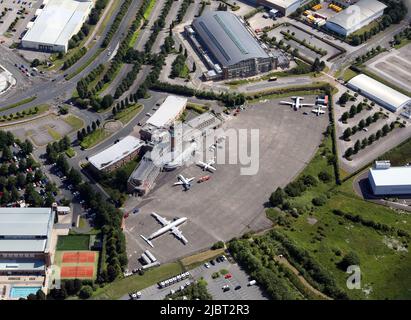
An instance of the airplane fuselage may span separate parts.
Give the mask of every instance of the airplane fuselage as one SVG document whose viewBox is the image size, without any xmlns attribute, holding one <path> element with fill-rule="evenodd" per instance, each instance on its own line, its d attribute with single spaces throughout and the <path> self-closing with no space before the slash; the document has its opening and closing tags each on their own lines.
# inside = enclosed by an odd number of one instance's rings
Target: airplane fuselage
<svg viewBox="0 0 411 320">
<path fill-rule="evenodd" d="M 165 233 L 182 224 L 187 221 L 187 219 L 186 217 L 182 217 L 161 228 L 155 232 L 151 234 L 148 238 L 150 240 L 151 240 Z"/>
</svg>

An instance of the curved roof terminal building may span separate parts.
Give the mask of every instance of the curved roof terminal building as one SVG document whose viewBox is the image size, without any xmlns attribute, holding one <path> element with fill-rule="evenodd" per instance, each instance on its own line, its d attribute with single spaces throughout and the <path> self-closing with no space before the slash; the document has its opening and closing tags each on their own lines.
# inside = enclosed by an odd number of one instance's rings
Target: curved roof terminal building
<svg viewBox="0 0 411 320">
<path fill-rule="evenodd" d="M 230 78 L 252 76 L 262 72 L 266 72 L 272 70 L 274 66 L 274 57 L 268 50 L 268 48 L 264 48 L 247 27 L 242 19 L 234 14 L 223 11 L 217 11 L 215 12 L 209 11 L 194 20 L 192 26 L 205 51 L 210 54 L 223 69 L 223 78 Z"/>
<path fill-rule="evenodd" d="M 369 98 L 384 107 L 393 112 L 395 112 L 400 109 L 407 105 L 411 105 L 411 98 L 376 80 L 363 74 L 360 74 L 351 79 L 348 83 L 348 87 Z"/>
</svg>

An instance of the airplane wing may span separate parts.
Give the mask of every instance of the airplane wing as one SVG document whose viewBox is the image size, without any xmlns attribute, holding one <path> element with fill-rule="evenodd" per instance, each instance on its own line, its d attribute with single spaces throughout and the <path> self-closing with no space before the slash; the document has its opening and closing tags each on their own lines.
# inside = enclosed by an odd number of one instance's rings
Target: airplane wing
<svg viewBox="0 0 411 320">
<path fill-rule="evenodd" d="M 216 171 L 216 168 L 210 165 L 209 164 L 208 168 L 214 171 Z"/>
<path fill-rule="evenodd" d="M 167 224 L 171 224 L 169 223 L 171 222 L 166 219 L 157 214 L 158 213 L 152 212 L 152 216 L 153 216 L 164 226 L 169 225 Z"/>
<path fill-rule="evenodd" d="M 175 182 L 174 185 L 181 185 L 185 183 L 181 181 L 180 181 L 179 182 Z"/>
<path fill-rule="evenodd" d="M 207 166 L 207 164 L 201 161 L 199 161 L 198 164 L 203 167 Z"/>
<path fill-rule="evenodd" d="M 184 236 L 180 230 L 176 227 L 175 227 L 171 229 L 171 232 L 179 239 L 185 244 L 189 243 L 188 242 L 188 241 Z"/>
<path fill-rule="evenodd" d="M 194 177 L 187 179 L 187 182 L 190 182 L 194 180 L 196 178 Z"/>
<path fill-rule="evenodd" d="M 280 101 L 281 104 L 294 105 L 294 102 L 282 101 Z"/>
<path fill-rule="evenodd" d="M 301 107 L 311 107 L 316 106 L 316 104 L 300 104 Z"/>
</svg>

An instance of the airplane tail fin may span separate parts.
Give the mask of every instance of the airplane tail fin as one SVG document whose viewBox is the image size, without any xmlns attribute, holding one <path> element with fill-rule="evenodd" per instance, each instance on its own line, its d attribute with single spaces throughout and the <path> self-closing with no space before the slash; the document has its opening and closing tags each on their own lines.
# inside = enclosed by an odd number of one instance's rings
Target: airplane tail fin
<svg viewBox="0 0 411 320">
<path fill-rule="evenodd" d="M 143 240 L 147 242 L 150 246 L 154 248 L 153 244 L 152 243 L 152 242 L 142 235 L 140 235 Z"/>
</svg>

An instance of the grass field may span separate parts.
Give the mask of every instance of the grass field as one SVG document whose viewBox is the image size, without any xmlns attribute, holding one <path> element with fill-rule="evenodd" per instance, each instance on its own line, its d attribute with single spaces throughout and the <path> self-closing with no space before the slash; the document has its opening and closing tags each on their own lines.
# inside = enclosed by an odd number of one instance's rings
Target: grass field
<svg viewBox="0 0 411 320">
<path fill-rule="evenodd" d="M 131 292 L 141 290 L 157 283 L 158 282 L 168 278 L 182 272 L 183 269 L 180 263 L 176 262 L 162 265 L 158 267 L 152 268 L 145 272 L 143 276 L 138 275 L 134 275 L 126 278 L 117 280 L 96 291 L 91 299 L 118 299 L 124 295 L 126 295 Z"/>
<path fill-rule="evenodd" d="M 220 255 L 224 254 L 225 249 L 221 247 L 221 249 L 212 250 L 208 250 L 182 259 L 181 262 L 185 268 L 189 270 L 194 268 Z"/>
<path fill-rule="evenodd" d="M 307 250 L 311 256 L 333 275 L 339 287 L 345 291 L 351 299 L 411 299 L 411 279 L 409 275 L 411 271 L 411 257 L 407 250 L 408 242 L 404 237 L 400 238 L 392 233 L 378 231 L 369 226 L 365 226 L 358 222 L 353 222 L 342 217 L 335 215 L 332 211 L 337 209 L 393 228 L 411 232 L 411 216 L 400 211 L 391 209 L 362 199 L 356 195 L 353 189 L 354 177 L 344 182 L 341 186 L 337 186 L 332 182 L 322 183 L 310 188 L 297 197 L 287 198 L 292 208 L 297 208 L 299 213 L 298 218 L 291 218 L 290 214 L 282 213 L 289 221 L 289 225 L 276 225 L 276 229 L 287 236 L 299 247 Z M 346 286 L 347 274 L 342 270 L 337 265 L 344 255 L 353 250 L 360 258 L 360 263 L 362 282 L 362 290 L 349 290 Z M 331 139 L 326 139 L 312 160 L 301 174 L 317 176 L 320 171 L 326 171 L 331 174 L 333 169 L 327 160 L 328 151 L 331 147 Z M 393 150 L 393 157 L 401 158 L 405 154 L 410 155 L 409 141 L 397 150 Z M 326 203 L 321 206 L 312 205 L 312 199 L 321 195 L 326 196 Z M 268 209 L 268 216 L 274 217 L 282 214 L 275 210 Z M 398 250 L 402 245 L 404 250 Z"/>
<path fill-rule="evenodd" d="M 73 115 L 69 115 L 65 117 L 64 116 L 63 121 L 64 121 L 68 124 L 73 128 L 73 131 L 76 131 L 84 127 L 84 121 L 81 119 Z"/>
<path fill-rule="evenodd" d="M 380 159 L 390 160 L 392 165 L 397 166 L 406 165 L 406 164 L 411 162 L 411 139 L 409 139 L 404 142 L 398 146 L 387 152 L 379 158 L 382 158 Z"/>
<path fill-rule="evenodd" d="M 117 120 L 121 121 L 124 125 L 126 124 L 138 114 L 141 110 L 141 108 L 142 106 L 138 104 L 139 105 L 134 105 L 127 108 L 117 113 L 114 117 L 115 120 Z"/>
<path fill-rule="evenodd" d="M 58 132 L 52 128 L 48 126 L 47 129 L 49 135 L 56 141 L 61 139 L 62 138 L 60 134 L 58 133 L 60 132 Z"/>
<path fill-rule="evenodd" d="M 98 128 L 90 134 L 86 136 L 80 144 L 84 149 L 87 149 L 92 147 L 96 145 L 102 141 L 107 137 L 109 136 L 109 133 L 107 132 L 102 128 Z"/>
<path fill-rule="evenodd" d="M 59 251 L 68 250 L 89 250 L 90 236 L 88 235 L 68 235 L 66 236 L 60 236 L 59 235 L 56 249 Z"/>
</svg>

